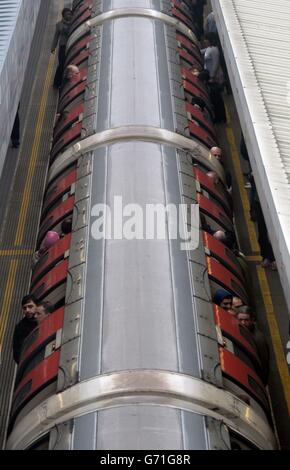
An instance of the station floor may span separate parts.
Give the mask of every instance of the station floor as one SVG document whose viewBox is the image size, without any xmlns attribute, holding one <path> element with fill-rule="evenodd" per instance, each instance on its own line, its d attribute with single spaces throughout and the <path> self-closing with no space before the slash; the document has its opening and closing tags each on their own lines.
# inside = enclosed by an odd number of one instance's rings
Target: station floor
<svg viewBox="0 0 290 470">
<path fill-rule="evenodd" d="M 57 99 L 57 95 L 52 86 L 56 57 L 49 53 L 56 21 L 63 4 L 55 0 L 42 2 L 42 8 L 36 31 L 21 102 L 21 145 L 18 150 L 9 149 L 0 184 L 0 342 L 1 353 L 0 376 L 0 448 L 4 448 L 14 378 L 16 369 L 13 361 L 11 344 L 15 325 L 22 318 L 20 302 L 29 289 L 31 269 L 31 258 L 34 251 L 44 188 Z M 228 124 L 217 127 L 217 134 L 229 169 L 233 178 L 233 193 L 236 225 L 242 251 L 247 255 L 253 279 L 253 286 L 259 325 L 264 332 L 271 346 L 271 367 L 269 387 L 276 426 L 281 448 L 290 449 L 290 384 L 289 367 L 286 361 L 286 347 L 289 340 L 289 318 L 278 274 L 260 267 L 261 261 L 254 223 L 250 222 L 248 196 L 243 175 L 245 168 L 238 151 L 240 135 L 238 120 L 232 96 L 225 96 L 228 113 Z"/>
</svg>

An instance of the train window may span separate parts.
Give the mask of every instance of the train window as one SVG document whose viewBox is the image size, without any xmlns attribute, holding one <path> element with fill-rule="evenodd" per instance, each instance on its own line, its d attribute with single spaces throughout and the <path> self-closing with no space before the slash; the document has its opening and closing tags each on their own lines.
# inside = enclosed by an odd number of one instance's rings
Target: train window
<svg viewBox="0 0 290 470">
<path fill-rule="evenodd" d="M 238 325 L 240 334 L 249 342 L 254 350 L 256 350 L 256 346 L 252 335 L 250 331 L 248 331 L 248 329 L 240 325 Z"/>
<path fill-rule="evenodd" d="M 54 305 L 56 300 L 60 300 L 59 296 L 63 297 L 63 289 L 65 292 L 65 287 L 66 285 L 68 268 L 69 264 L 68 260 L 65 260 L 55 266 L 45 275 L 41 279 L 33 288 L 33 294 L 41 300 L 46 299 L 46 297 L 50 295 L 50 299 L 46 301 L 51 301 Z"/>
<path fill-rule="evenodd" d="M 18 393 L 13 402 L 13 406 L 11 414 L 12 417 L 14 415 L 15 411 L 19 406 L 20 404 L 29 393 L 32 387 L 32 383 L 33 383 L 32 379 L 26 383 Z"/>
<path fill-rule="evenodd" d="M 51 163 L 55 160 L 59 153 L 63 153 L 68 147 L 79 141 L 81 136 L 82 130 L 82 122 L 77 122 L 79 123 L 75 124 L 68 130 L 63 134 L 62 138 L 57 141 L 54 146 L 51 153 L 50 163 Z"/>
<path fill-rule="evenodd" d="M 244 300 L 248 299 L 248 296 L 245 290 L 233 279 L 231 279 L 231 286 L 233 291 L 239 295 L 237 296 Z"/>
<path fill-rule="evenodd" d="M 264 389 L 258 384 L 254 378 L 249 375 L 248 376 L 248 382 L 250 387 L 254 390 L 256 394 L 260 399 L 264 406 L 265 410 L 265 411 L 269 413 L 268 397 Z"/>
<path fill-rule="evenodd" d="M 56 207 L 58 205 L 67 198 L 75 193 L 75 184 L 77 176 L 76 171 L 71 171 L 65 178 L 65 176 L 56 183 L 50 188 L 50 192 L 47 193 L 44 199 L 43 205 L 43 209 L 41 217 L 41 222 L 45 219 L 49 211 L 53 211 Z"/>
<path fill-rule="evenodd" d="M 236 258 L 232 251 L 229 248 L 225 247 L 225 253 L 226 255 L 232 262 L 233 263 L 239 268 L 239 272 L 241 272 L 241 269 L 239 263 L 238 263 Z"/>
<path fill-rule="evenodd" d="M 193 24 L 194 23 L 190 20 L 182 13 L 176 8 L 172 8 L 172 16 L 183 22 L 185 24 L 192 30 L 194 30 Z"/>
<path fill-rule="evenodd" d="M 245 352 L 235 343 L 233 343 L 234 347 L 234 354 L 241 360 L 250 368 L 254 371 L 259 375 L 261 375 L 261 370 L 257 363 L 255 364 L 249 355 Z"/>
<path fill-rule="evenodd" d="M 259 450 L 259 448 L 257 447 L 252 443 L 243 437 L 230 430 L 230 433 L 231 450 Z"/>
<path fill-rule="evenodd" d="M 188 68 L 186 69 L 191 69 L 192 67 L 196 68 L 200 71 L 201 71 L 201 67 L 200 65 L 193 57 L 186 53 L 181 50 L 179 50 L 180 52 L 180 63 L 181 67 Z"/>
<path fill-rule="evenodd" d="M 173 1 L 174 5 L 176 8 L 177 9 L 188 18 L 189 21 L 192 21 L 192 18 L 189 10 L 187 5 L 178 1 Z"/>
<path fill-rule="evenodd" d="M 23 346 L 21 352 L 21 356 L 26 352 L 37 339 L 39 335 L 39 330 L 37 327 L 25 340 L 23 344 Z"/>
<path fill-rule="evenodd" d="M 15 384 L 16 389 L 17 387 L 25 376 L 26 375 L 45 359 L 45 346 L 44 348 L 42 344 L 42 349 L 32 356 L 30 356 L 28 361 L 20 368 L 18 370 L 15 383 Z"/>
<path fill-rule="evenodd" d="M 28 451 L 42 451 L 49 450 L 49 446 L 50 436 L 49 434 L 43 437 L 38 440 L 25 450 Z"/>
<path fill-rule="evenodd" d="M 206 109 L 201 110 L 194 106 L 189 103 L 186 106 L 187 111 L 189 116 L 189 120 L 191 120 L 195 122 L 214 139 L 216 138 L 215 132 Z M 201 102 L 200 106 L 203 104 Z M 198 104 L 199 106 L 199 103 L 195 103 Z"/>
<path fill-rule="evenodd" d="M 65 63 L 65 67 L 70 64 L 72 63 L 72 62 L 78 55 L 79 54 L 87 49 L 88 49 L 90 40 L 91 40 L 91 35 L 92 34 L 88 33 L 87 34 L 83 36 L 84 37 L 71 47 L 69 52 Z"/>
<path fill-rule="evenodd" d="M 55 303 L 55 309 L 57 310 L 65 306 L 65 297 L 62 298 L 58 301 Z"/>
<path fill-rule="evenodd" d="M 183 47 L 184 48 L 193 55 L 194 55 L 195 59 L 199 62 L 201 66 L 203 65 L 202 60 L 202 59 L 199 48 L 181 32 L 178 32 L 177 35 L 177 40 L 180 45 L 179 47 Z"/>
<path fill-rule="evenodd" d="M 70 28 L 70 32 L 71 34 L 80 26 L 91 18 L 92 14 L 91 8 L 88 8 L 87 10 L 80 15 L 78 19 L 74 20 Z"/>
</svg>

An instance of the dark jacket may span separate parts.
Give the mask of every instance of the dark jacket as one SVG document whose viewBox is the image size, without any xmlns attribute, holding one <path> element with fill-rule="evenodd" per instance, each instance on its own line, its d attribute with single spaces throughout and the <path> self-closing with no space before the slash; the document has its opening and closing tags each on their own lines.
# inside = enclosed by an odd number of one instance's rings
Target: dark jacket
<svg viewBox="0 0 290 470">
<path fill-rule="evenodd" d="M 33 319 L 29 319 L 25 317 L 16 325 L 13 338 L 13 356 L 16 363 L 18 364 L 20 360 L 21 352 L 23 345 L 24 342 L 28 335 L 38 326 L 38 322 L 37 321 Z"/>
<path fill-rule="evenodd" d="M 250 330 L 253 336 L 254 340 L 261 363 L 263 372 L 263 381 L 265 385 L 268 383 L 269 371 L 270 352 L 268 344 L 262 332 L 258 329 L 256 325 L 254 325 L 253 329 Z"/>
<path fill-rule="evenodd" d="M 70 25 L 72 24 L 64 21 L 61 21 L 57 23 L 52 45 L 51 50 L 54 51 L 59 43 L 59 47 L 66 46 L 66 45 L 70 30 Z"/>
</svg>

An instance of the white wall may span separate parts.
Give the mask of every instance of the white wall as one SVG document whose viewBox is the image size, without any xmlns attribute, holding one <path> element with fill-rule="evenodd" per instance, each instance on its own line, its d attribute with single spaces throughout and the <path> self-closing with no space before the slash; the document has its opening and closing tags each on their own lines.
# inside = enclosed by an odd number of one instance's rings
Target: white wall
<svg viewBox="0 0 290 470">
<path fill-rule="evenodd" d="M 15 21 L 11 29 L 11 34 L 6 56 L 0 69 L 0 177 L 2 172 L 8 147 L 10 142 L 10 138 L 17 109 L 19 103 L 32 40 L 39 11 L 41 0 L 19 0 L 19 10 L 15 12 Z"/>
</svg>

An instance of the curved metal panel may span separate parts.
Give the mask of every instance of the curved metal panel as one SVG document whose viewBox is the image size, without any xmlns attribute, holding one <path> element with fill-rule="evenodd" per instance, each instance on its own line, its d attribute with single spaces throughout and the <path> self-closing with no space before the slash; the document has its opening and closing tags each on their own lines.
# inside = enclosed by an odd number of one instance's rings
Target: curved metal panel
<svg viewBox="0 0 290 470">
<path fill-rule="evenodd" d="M 193 140 L 175 133 L 163 129 L 150 127 L 138 126 L 125 126 L 121 128 L 111 129 L 89 137 L 74 145 L 57 158 L 50 168 L 48 178 L 49 181 L 53 179 L 66 168 L 76 161 L 79 157 L 100 147 L 123 141 L 132 141 L 157 142 L 161 144 L 168 145 L 183 150 L 187 150 L 192 153 L 192 157 L 206 167 L 211 171 L 215 171 L 223 182 L 225 180 L 224 171 L 221 165 L 216 158 L 209 155 L 208 149 L 201 144 Z"/>
<path fill-rule="evenodd" d="M 105 22 L 111 20 L 127 17 L 142 17 L 149 18 L 162 21 L 166 24 L 173 26 L 191 40 L 198 45 L 196 37 L 194 33 L 180 21 L 167 15 L 158 11 L 144 8 L 120 8 L 113 10 L 109 11 L 97 16 L 78 28 L 71 36 L 68 41 L 67 47 L 69 48 L 81 37 L 92 28 L 101 25 Z"/>
<path fill-rule="evenodd" d="M 207 383 L 188 376 L 162 371 L 143 371 L 124 371 L 120 373 L 103 376 L 79 384 L 63 392 L 50 398 L 34 410 L 17 425 L 8 440 L 7 448 L 11 450 L 29 446 L 39 434 L 44 434 L 57 425 L 77 416 L 81 416 L 97 410 L 102 410 L 132 404 L 152 404 L 162 406 L 168 406 L 220 419 L 231 428 L 244 436 L 261 448 L 275 448 L 275 442 L 272 431 L 267 423 L 241 400 L 230 393 L 215 387 Z"/>
</svg>

